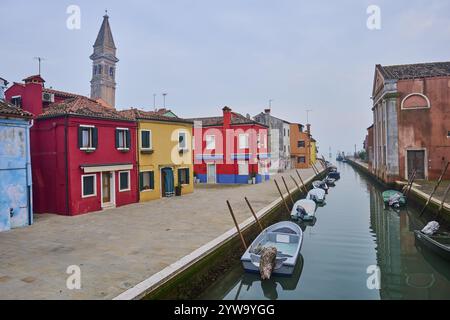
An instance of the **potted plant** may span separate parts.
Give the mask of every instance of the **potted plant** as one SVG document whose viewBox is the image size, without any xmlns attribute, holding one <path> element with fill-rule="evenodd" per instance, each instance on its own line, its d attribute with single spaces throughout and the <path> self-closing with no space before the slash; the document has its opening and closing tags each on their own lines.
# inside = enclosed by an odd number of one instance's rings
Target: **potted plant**
<svg viewBox="0 0 450 320">
<path fill-rule="evenodd" d="M 177 185 L 176 187 L 175 185 L 175 196 L 181 196 L 182 185 L 181 187 L 181 185 Z"/>
</svg>

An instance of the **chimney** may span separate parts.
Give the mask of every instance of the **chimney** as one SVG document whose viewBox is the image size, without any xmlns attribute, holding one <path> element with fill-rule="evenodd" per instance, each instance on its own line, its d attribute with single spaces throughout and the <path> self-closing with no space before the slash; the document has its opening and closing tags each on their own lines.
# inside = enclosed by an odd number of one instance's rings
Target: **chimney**
<svg viewBox="0 0 450 320">
<path fill-rule="evenodd" d="M 45 80 L 39 75 L 34 75 L 36 76 L 31 76 L 23 80 L 25 84 L 25 89 L 22 98 L 22 109 L 26 111 L 30 112 L 37 116 L 43 113 L 43 105 L 42 96 L 44 84 Z"/>
<path fill-rule="evenodd" d="M 226 129 L 230 128 L 231 124 L 231 109 L 228 107 L 226 106 L 222 109 L 223 113 L 223 127 Z"/>
<path fill-rule="evenodd" d="M 307 129 L 306 132 L 311 135 L 311 125 L 310 124 L 306 124 Z"/>
<path fill-rule="evenodd" d="M 268 109 L 264 109 L 265 114 L 270 115 L 271 111 L 271 110 L 269 107 Z"/>
<path fill-rule="evenodd" d="M 0 101 L 4 101 L 5 99 L 5 90 L 7 87 L 8 83 L 5 79 L 1 78 L 0 79 Z"/>
</svg>

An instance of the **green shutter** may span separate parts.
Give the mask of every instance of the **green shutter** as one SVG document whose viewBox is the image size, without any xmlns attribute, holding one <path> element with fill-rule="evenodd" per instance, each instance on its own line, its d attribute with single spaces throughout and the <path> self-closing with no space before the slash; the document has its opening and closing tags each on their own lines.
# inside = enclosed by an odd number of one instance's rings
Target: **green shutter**
<svg viewBox="0 0 450 320">
<path fill-rule="evenodd" d="M 181 173 L 182 169 L 178 169 L 177 173 L 178 175 L 178 185 L 181 185 L 182 184 L 181 177 Z"/>
<path fill-rule="evenodd" d="M 190 184 L 190 172 L 188 168 L 184 170 L 186 170 L 186 184 Z"/>
<path fill-rule="evenodd" d="M 78 147 L 81 148 L 82 148 L 82 127 L 78 127 Z"/>
<path fill-rule="evenodd" d="M 130 130 L 126 130 L 126 138 L 127 148 L 131 149 L 131 134 Z"/>
<path fill-rule="evenodd" d="M 139 174 L 139 190 L 142 191 L 143 189 L 143 174 L 141 171 Z"/>
<path fill-rule="evenodd" d="M 93 136 L 92 146 L 93 148 L 97 148 L 98 144 L 98 128 L 93 128 L 92 131 L 93 129 L 92 138 Z"/>
<path fill-rule="evenodd" d="M 150 189 L 153 189 L 151 190 L 155 189 L 154 186 L 154 173 L 152 170 L 150 173 Z"/>
</svg>

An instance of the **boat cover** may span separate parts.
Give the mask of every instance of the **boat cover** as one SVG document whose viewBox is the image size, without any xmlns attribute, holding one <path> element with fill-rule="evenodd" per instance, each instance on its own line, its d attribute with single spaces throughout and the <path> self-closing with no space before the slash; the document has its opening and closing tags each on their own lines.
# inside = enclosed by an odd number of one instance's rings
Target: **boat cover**
<svg viewBox="0 0 450 320">
<path fill-rule="evenodd" d="M 421 231 L 421 232 L 429 236 L 431 236 L 436 233 L 439 229 L 440 227 L 439 223 L 435 221 L 430 221 Z"/>
</svg>

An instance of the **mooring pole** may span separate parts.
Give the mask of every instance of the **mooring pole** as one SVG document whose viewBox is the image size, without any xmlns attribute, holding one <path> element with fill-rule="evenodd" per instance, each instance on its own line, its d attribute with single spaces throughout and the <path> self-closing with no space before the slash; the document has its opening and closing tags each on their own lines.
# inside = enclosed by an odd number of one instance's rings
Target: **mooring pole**
<svg viewBox="0 0 450 320">
<path fill-rule="evenodd" d="M 442 200 L 438 211 L 438 215 L 439 215 L 443 208 L 444 204 L 449 192 L 450 192 L 450 182 L 445 192 Z"/>
<path fill-rule="evenodd" d="M 442 172 L 440 177 L 431 194 L 422 210 L 420 214 L 420 216 L 422 216 L 426 208 L 427 207 L 440 184 L 442 180 L 442 179 L 446 172 L 450 163 L 448 162 L 447 162 L 443 171 Z"/>
<path fill-rule="evenodd" d="M 311 161 L 310 164 L 310 165 L 313 170 L 315 175 L 317 175 L 317 173 L 315 169 L 313 164 L 312 163 Z"/>
<path fill-rule="evenodd" d="M 304 188 L 305 192 L 308 193 L 308 192 L 307 188 L 302 179 L 300 174 L 299 173 L 297 169 L 296 172 L 298 176 L 303 188 Z"/>
<path fill-rule="evenodd" d="M 317 174 L 320 174 L 320 172 L 316 166 L 315 165 L 314 163 L 313 165 L 317 172 Z"/>
<path fill-rule="evenodd" d="M 406 196 L 405 194 L 406 198 L 408 198 L 414 182 L 416 177 L 417 170 L 413 170 L 415 171 L 412 174 L 412 178 L 410 183 L 407 189 Z"/>
<path fill-rule="evenodd" d="M 245 249 L 246 251 L 247 249 L 247 245 L 238 224 L 231 206 L 228 200 L 226 201 L 231 215 L 233 219 L 235 226 L 240 236 L 242 242 Z"/>
<path fill-rule="evenodd" d="M 302 191 L 300 187 L 297 182 L 291 174 L 290 176 L 291 178 L 294 182 L 297 188 L 299 193 L 300 193 L 301 195 Z"/>
<path fill-rule="evenodd" d="M 277 182 L 275 178 L 274 181 L 275 183 L 279 193 L 283 201 L 287 211 L 287 213 L 290 213 L 290 211 L 286 201 L 284 198 L 280 188 L 279 187 L 278 183 Z"/>
<path fill-rule="evenodd" d="M 402 189 L 402 193 L 405 195 L 406 195 L 407 189 L 408 189 L 413 176 L 414 172 L 415 169 L 414 169 L 410 177 L 409 175 L 407 183 Z"/>
<path fill-rule="evenodd" d="M 263 228 L 260 222 L 251 205 L 248 199 L 247 198 L 246 196 L 245 199 L 245 200 L 252 214 L 259 226 L 261 231 L 263 231 Z"/>
<path fill-rule="evenodd" d="M 294 205 L 294 201 L 291 194 L 289 190 L 286 182 L 283 176 L 282 175 L 282 180 L 286 189 L 290 199 L 292 203 L 292 205 Z"/>
</svg>

